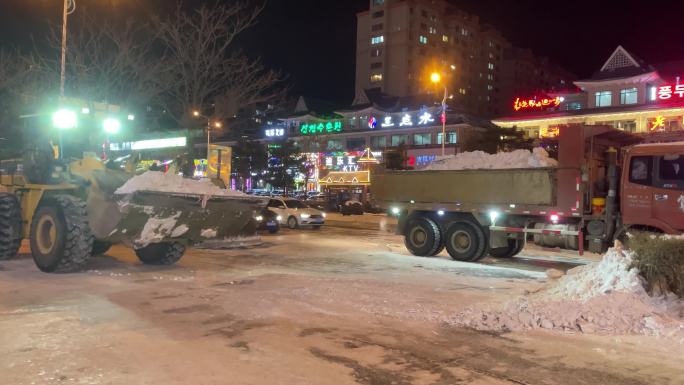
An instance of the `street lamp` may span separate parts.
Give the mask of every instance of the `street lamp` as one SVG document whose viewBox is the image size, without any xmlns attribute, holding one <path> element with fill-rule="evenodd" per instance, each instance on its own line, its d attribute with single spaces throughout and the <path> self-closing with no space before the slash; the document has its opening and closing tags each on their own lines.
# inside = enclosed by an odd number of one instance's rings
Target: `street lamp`
<svg viewBox="0 0 684 385">
<path fill-rule="evenodd" d="M 442 112 L 441 116 L 442 126 L 442 156 L 445 156 L 445 150 L 446 134 L 445 130 L 446 124 L 446 103 L 448 95 L 448 90 L 445 82 L 444 87 L 444 96 L 442 102 Z M 438 84 L 442 81 L 442 77 L 438 72 L 433 72 L 430 76 L 431 83 Z"/>
<path fill-rule="evenodd" d="M 199 111 L 196 110 L 192 112 L 193 117 L 203 118 L 207 120 L 207 165 L 209 164 L 210 154 L 210 135 L 212 123 L 210 118 L 201 114 Z M 219 121 L 213 123 L 214 128 L 220 128 L 223 126 L 222 125 Z"/>
</svg>

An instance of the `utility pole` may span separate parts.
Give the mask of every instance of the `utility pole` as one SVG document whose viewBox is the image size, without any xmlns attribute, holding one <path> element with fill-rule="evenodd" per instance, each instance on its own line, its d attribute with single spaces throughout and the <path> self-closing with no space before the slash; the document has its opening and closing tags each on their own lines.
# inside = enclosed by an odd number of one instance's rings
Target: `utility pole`
<svg viewBox="0 0 684 385">
<path fill-rule="evenodd" d="M 61 55 L 61 60 L 60 83 L 60 97 L 63 98 L 65 90 L 66 64 L 67 36 L 67 23 L 68 15 L 74 12 L 76 8 L 75 0 L 64 0 L 63 6 L 62 25 L 62 32 Z"/>
</svg>

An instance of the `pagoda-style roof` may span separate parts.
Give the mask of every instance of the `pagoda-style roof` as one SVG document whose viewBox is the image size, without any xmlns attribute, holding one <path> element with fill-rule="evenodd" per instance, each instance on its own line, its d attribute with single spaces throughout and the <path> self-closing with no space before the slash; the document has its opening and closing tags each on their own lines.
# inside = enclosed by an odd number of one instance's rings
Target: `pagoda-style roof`
<svg viewBox="0 0 684 385">
<path fill-rule="evenodd" d="M 370 185 L 370 171 L 365 171 L 345 172 L 343 171 L 332 171 L 318 180 L 318 183 L 322 186 L 353 186 Z"/>
</svg>

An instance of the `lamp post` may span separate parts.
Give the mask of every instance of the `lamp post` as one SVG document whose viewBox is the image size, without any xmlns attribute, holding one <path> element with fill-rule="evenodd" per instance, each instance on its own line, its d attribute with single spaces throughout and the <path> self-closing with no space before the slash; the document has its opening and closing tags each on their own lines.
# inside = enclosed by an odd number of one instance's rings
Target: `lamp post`
<svg viewBox="0 0 684 385">
<path fill-rule="evenodd" d="M 442 129 L 442 156 L 445 156 L 445 149 L 446 135 L 445 131 L 446 123 L 446 103 L 448 96 L 448 90 L 446 84 L 444 86 L 444 96 L 442 102 L 442 111 L 441 115 Z M 437 72 L 433 72 L 430 77 L 431 82 L 435 84 L 439 84 L 442 80 L 442 76 Z"/>
<path fill-rule="evenodd" d="M 208 171 L 210 155 L 211 151 L 210 150 L 210 135 L 211 131 L 212 123 L 210 118 L 201 114 L 199 111 L 196 110 L 192 112 L 194 117 L 202 118 L 207 120 L 207 173 Z M 217 121 L 218 122 L 214 122 L 213 126 L 216 128 L 220 128 L 222 127 L 221 123 Z"/>
<path fill-rule="evenodd" d="M 74 12 L 76 8 L 76 4 L 75 0 L 64 0 L 63 6 L 62 25 L 61 59 L 60 80 L 60 97 L 64 98 L 65 84 L 66 61 L 67 39 L 67 23 L 68 15 Z"/>
</svg>

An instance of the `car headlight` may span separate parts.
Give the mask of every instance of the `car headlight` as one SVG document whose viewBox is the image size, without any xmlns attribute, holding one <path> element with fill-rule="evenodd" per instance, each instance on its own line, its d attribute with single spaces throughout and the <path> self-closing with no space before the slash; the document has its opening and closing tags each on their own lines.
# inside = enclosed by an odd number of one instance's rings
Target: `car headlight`
<svg viewBox="0 0 684 385">
<path fill-rule="evenodd" d="M 327 217 L 327 214 L 326 213 L 322 213 L 322 217 L 325 218 Z"/>
<path fill-rule="evenodd" d="M 255 217 L 256 221 L 260 221 L 259 222 L 263 220 L 263 216 L 257 216 Z"/>
<path fill-rule="evenodd" d="M 301 212 L 300 216 L 302 219 L 306 219 L 310 218 L 310 214 L 302 213 Z"/>
</svg>

